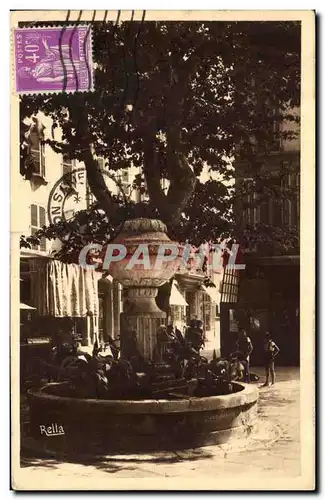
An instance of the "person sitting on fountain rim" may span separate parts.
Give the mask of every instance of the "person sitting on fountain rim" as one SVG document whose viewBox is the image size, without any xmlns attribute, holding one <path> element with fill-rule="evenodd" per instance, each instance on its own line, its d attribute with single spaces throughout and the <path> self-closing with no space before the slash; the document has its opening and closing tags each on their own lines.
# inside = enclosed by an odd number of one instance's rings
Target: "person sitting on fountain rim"
<svg viewBox="0 0 325 500">
<path fill-rule="evenodd" d="M 176 337 L 173 324 L 168 324 L 166 330 L 167 336 L 169 341 L 173 342 L 177 341 L 177 337 Z"/>
<path fill-rule="evenodd" d="M 157 334 L 157 342 L 154 356 L 157 361 L 161 361 L 163 358 L 166 352 L 177 340 L 174 334 L 173 329 L 173 325 L 166 326 L 162 324 L 158 327 Z"/>
<path fill-rule="evenodd" d="M 236 343 L 236 347 L 237 351 L 243 354 L 243 358 L 245 370 L 244 376 L 247 383 L 250 381 L 249 367 L 250 361 L 250 356 L 253 350 L 253 346 L 250 337 L 248 337 L 246 331 L 242 327 L 239 331 L 238 338 Z"/>
<path fill-rule="evenodd" d="M 190 322 L 189 326 L 186 331 L 185 339 L 187 343 L 187 344 L 191 344 L 194 349 L 198 352 L 200 351 L 200 350 L 204 345 L 203 330 L 202 325 L 203 327 L 202 321 L 201 321 L 196 318 L 190 320 Z"/>
<path fill-rule="evenodd" d="M 185 340 L 180 330 L 176 327 L 174 331 L 175 333 L 175 337 L 176 337 L 178 342 L 182 345 L 186 344 L 185 343 Z"/>
<path fill-rule="evenodd" d="M 269 377 L 271 373 L 271 385 L 275 385 L 275 367 L 274 362 L 275 358 L 280 351 L 279 347 L 275 343 L 272 339 L 272 335 L 267 331 L 265 335 L 264 346 L 264 361 L 266 377 L 266 382 L 262 387 L 269 387 Z"/>
</svg>

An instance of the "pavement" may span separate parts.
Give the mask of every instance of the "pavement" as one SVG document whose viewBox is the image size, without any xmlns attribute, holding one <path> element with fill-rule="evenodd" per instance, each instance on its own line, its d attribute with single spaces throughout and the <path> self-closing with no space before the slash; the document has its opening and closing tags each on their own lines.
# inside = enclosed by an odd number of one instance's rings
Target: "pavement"
<svg viewBox="0 0 325 500">
<path fill-rule="evenodd" d="M 40 485 L 51 484 L 50 489 L 61 489 L 59 484 L 66 485 L 62 489 L 70 489 L 67 485 L 72 485 L 72 489 L 79 489 L 76 484 L 91 484 L 93 489 L 114 489 L 112 481 L 120 483 L 119 489 L 125 489 L 127 484 L 134 479 L 139 479 L 131 489 L 141 489 L 144 482 L 151 479 L 154 484 L 163 484 L 168 479 L 184 478 L 186 482 L 176 482 L 179 486 L 174 489 L 198 488 L 199 483 L 203 489 L 209 489 L 210 481 L 217 482 L 222 490 L 221 482 L 229 480 L 230 487 L 244 489 L 244 485 L 259 489 L 258 484 L 264 485 L 263 489 L 270 489 L 278 480 L 285 480 L 284 487 L 290 483 L 289 478 L 299 478 L 301 474 L 300 449 L 299 368 L 277 368 L 277 377 L 275 386 L 263 388 L 264 377 L 262 368 L 252 368 L 251 370 L 262 377 L 258 383 L 260 396 L 258 405 L 259 419 L 260 423 L 255 433 L 246 441 L 235 441 L 222 446 L 214 446 L 168 454 L 162 453 L 146 456 L 142 455 L 134 456 L 108 457 L 104 460 L 80 463 L 63 462 L 51 457 L 36 457 L 30 452 L 22 452 L 19 471 L 21 475 L 14 481 L 18 488 L 22 477 L 28 478 L 37 490 Z M 169 482 L 164 488 L 170 489 L 173 483 Z M 196 484 L 190 486 L 195 478 Z M 106 485 L 101 487 L 95 485 Z"/>
</svg>

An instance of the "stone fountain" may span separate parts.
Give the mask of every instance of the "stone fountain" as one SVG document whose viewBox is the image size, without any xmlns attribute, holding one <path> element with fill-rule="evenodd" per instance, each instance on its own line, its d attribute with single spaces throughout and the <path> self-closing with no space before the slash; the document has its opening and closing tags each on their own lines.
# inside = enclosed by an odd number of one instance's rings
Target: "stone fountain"
<svg viewBox="0 0 325 500">
<path fill-rule="evenodd" d="M 153 451 L 183 449 L 225 443 L 232 437 L 241 437 L 249 435 L 257 422 L 257 407 L 258 391 L 256 386 L 238 383 L 233 383 L 233 393 L 216 396 L 200 397 L 192 397 L 190 392 L 172 393 L 167 396 L 148 399 L 97 399 L 76 397 L 66 382 L 48 384 L 42 388 L 29 390 L 30 418 L 30 447 L 40 449 L 44 452 L 62 455 L 77 455 L 88 454 L 100 456 L 111 454 L 138 453 Z M 157 307 L 155 299 L 159 287 L 172 277 L 181 263 L 182 247 L 168 238 L 165 225 L 160 220 L 144 219 L 135 219 L 125 223 L 123 231 L 113 242 L 126 245 L 127 253 L 124 259 L 116 262 L 110 267 L 110 274 L 127 289 L 127 298 L 121 320 L 121 353 L 123 357 L 129 332 L 134 330 L 137 334 L 138 347 L 146 361 L 154 358 L 157 328 L 165 319 L 165 314 Z M 137 265 L 129 269 L 127 265 L 138 245 L 147 245 L 149 257 L 150 266 Z M 176 258 L 163 262 L 160 268 L 154 266 L 161 244 L 177 246 L 178 250 Z M 52 430 L 54 424 L 64 432 L 49 439 L 44 429 Z"/>
</svg>

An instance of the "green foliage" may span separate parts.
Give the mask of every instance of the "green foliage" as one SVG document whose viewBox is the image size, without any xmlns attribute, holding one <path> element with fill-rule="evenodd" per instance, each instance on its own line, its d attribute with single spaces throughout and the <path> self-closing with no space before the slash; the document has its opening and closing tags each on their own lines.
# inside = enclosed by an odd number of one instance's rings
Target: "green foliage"
<svg viewBox="0 0 325 500">
<path fill-rule="evenodd" d="M 86 224 L 95 240 L 113 232 L 125 216 L 154 216 L 162 218 L 167 224 L 171 235 L 182 241 L 188 239 L 195 244 L 235 232 L 232 208 L 235 199 L 220 181 L 212 180 L 204 184 L 193 178 L 193 173 L 198 178 L 205 164 L 225 180 L 233 176 L 230 161 L 239 145 L 241 158 L 259 171 L 260 159 L 252 142 L 252 136 L 265 154 L 275 141 L 274 122 L 285 118 L 289 121 L 296 120 L 291 111 L 292 107 L 299 106 L 300 90 L 300 22 L 142 22 L 124 22 L 117 26 L 112 23 L 94 23 L 93 35 L 95 71 L 95 92 L 82 93 L 22 96 L 20 110 L 22 119 L 41 111 L 53 119 L 53 127 L 60 127 L 63 133 L 62 142 L 48 141 L 55 151 L 68 153 L 71 157 L 85 162 L 90 187 L 107 215 L 99 217 L 95 209 L 77 216 L 74 224 L 79 225 L 78 217 L 88 217 Z M 110 204 L 104 203 L 110 194 L 97 191 L 101 178 L 93 176 L 97 165 L 84 153 L 92 148 L 96 155 L 107 158 L 109 170 L 113 171 L 134 166 L 142 167 L 142 175 L 135 181 L 143 186 L 145 178 L 150 201 L 137 206 L 129 202 L 122 208 L 110 195 Z M 167 196 L 162 192 L 159 181 L 163 178 L 170 180 L 170 188 Z M 68 240 L 71 245 L 74 233 L 70 227 L 47 230 L 70 234 Z M 277 132 L 278 136 L 290 138 L 292 133 L 284 130 Z"/>
</svg>

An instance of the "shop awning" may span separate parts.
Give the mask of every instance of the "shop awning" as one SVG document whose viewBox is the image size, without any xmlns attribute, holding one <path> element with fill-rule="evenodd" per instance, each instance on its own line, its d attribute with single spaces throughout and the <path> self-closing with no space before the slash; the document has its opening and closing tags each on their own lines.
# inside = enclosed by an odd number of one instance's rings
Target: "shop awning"
<svg viewBox="0 0 325 500">
<path fill-rule="evenodd" d="M 218 303 L 220 299 L 219 293 L 217 287 L 207 287 L 203 285 L 201 285 L 201 289 L 211 298 L 212 302 Z"/>
<path fill-rule="evenodd" d="M 108 273 L 105 275 L 103 275 L 103 279 L 104 279 L 111 283 L 113 282 L 113 277 Z"/>
<path fill-rule="evenodd" d="M 169 304 L 172 306 L 188 306 L 188 304 L 181 293 L 179 291 L 174 283 L 173 282 L 172 286 Z"/>
<path fill-rule="evenodd" d="M 20 310 L 36 310 L 36 308 L 23 303 L 20 303 Z"/>
</svg>

